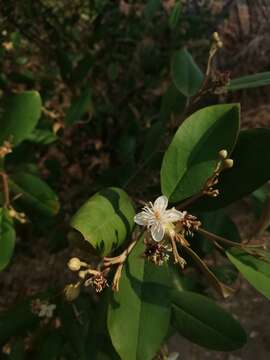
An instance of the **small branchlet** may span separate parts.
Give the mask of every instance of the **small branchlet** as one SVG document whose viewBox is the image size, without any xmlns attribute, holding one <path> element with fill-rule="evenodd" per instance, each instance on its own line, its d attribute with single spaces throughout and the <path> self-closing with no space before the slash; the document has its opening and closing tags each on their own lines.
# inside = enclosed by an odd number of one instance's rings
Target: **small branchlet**
<svg viewBox="0 0 270 360">
<path fill-rule="evenodd" d="M 86 287 L 90 286 L 94 288 L 97 293 L 99 293 L 107 287 L 109 287 L 107 278 L 110 271 L 113 266 L 117 266 L 114 276 L 112 284 L 112 288 L 114 291 L 118 291 L 123 267 L 126 260 L 128 256 L 133 249 L 137 242 L 138 237 L 129 244 L 129 245 L 119 256 L 113 257 L 104 257 L 102 262 L 100 266 L 101 270 L 93 269 L 91 265 L 86 262 L 82 261 L 76 257 L 70 259 L 68 263 L 69 269 L 74 272 L 78 272 L 78 276 L 80 279 L 77 284 L 71 284 L 66 287 L 64 291 L 67 299 L 68 300 L 72 301 L 73 297 L 77 296 L 79 289 L 82 284 Z"/>
<path fill-rule="evenodd" d="M 81 284 L 84 284 L 85 287 L 92 286 L 99 294 L 105 287 L 109 286 L 106 278 L 110 269 L 108 268 L 102 271 L 96 270 L 91 268 L 91 265 L 83 261 L 76 257 L 69 259 L 68 265 L 69 269 L 74 272 L 78 272 L 78 277 L 81 279 L 75 284 L 71 284 L 66 286 L 64 292 L 68 301 L 72 301 L 79 295 L 80 289 Z"/>
<path fill-rule="evenodd" d="M 219 190 L 215 188 L 219 181 L 219 176 L 222 171 L 229 168 L 233 167 L 233 159 L 228 158 L 228 151 L 225 149 L 221 149 L 223 150 L 219 151 L 219 155 L 220 161 L 219 161 L 213 174 L 206 182 L 201 194 L 206 195 L 212 197 L 217 197 L 219 194 Z"/>
</svg>

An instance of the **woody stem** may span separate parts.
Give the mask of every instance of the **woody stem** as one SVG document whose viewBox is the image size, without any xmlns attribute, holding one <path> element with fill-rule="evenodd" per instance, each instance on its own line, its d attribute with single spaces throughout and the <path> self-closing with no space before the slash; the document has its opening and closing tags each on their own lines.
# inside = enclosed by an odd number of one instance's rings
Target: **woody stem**
<svg viewBox="0 0 270 360">
<path fill-rule="evenodd" d="M 10 205 L 10 198 L 8 182 L 8 177 L 6 173 L 2 172 L 0 172 L 0 177 L 1 175 L 3 189 L 4 199 L 4 207 L 8 208 Z"/>
<path fill-rule="evenodd" d="M 256 245 L 247 245 L 240 243 L 234 242 L 222 237 L 212 233 L 208 231 L 203 229 L 204 228 L 199 228 L 198 231 L 200 233 L 205 236 L 205 237 L 211 241 L 217 242 L 221 242 L 228 245 L 240 247 L 246 248 L 248 247 L 253 248 L 257 248 L 263 246 L 262 244 Z"/>
</svg>

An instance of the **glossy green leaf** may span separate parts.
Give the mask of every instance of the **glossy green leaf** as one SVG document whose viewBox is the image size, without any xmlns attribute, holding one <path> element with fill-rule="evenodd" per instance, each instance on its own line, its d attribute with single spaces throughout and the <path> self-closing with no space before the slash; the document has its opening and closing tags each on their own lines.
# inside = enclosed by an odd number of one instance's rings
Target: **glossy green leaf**
<svg viewBox="0 0 270 360">
<path fill-rule="evenodd" d="M 246 89 L 270 85 L 270 72 L 264 72 L 262 73 L 258 73 L 241 77 L 234 79 L 232 79 L 227 87 L 228 91 L 233 91 Z"/>
<path fill-rule="evenodd" d="M 218 187 L 220 194 L 216 199 L 205 198 L 196 203 L 196 208 L 206 210 L 212 210 L 224 207 L 249 194 L 261 186 L 270 179 L 270 166 L 267 165 L 270 163 L 270 154 L 269 150 L 270 138 L 270 129 L 263 128 L 240 131 L 239 138 L 231 157 L 234 161 L 234 165 L 232 168 L 221 173 Z"/>
<path fill-rule="evenodd" d="M 73 217 L 71 221 L 71 226 L 80 232 L 87 241 L 102 255 L 108 255 L 113 250 L 123 244 L 130 234 L 134 224 L 134 220 L 133 220 L 135 213 L 134 208 L 130 199 L 124 191 L 118 188 L 107 188 L 97 193 L 88 200 L 77 212 Z"/>
<path fill-rule="evenodd" d="M 14 227 L 12 218 L 10 217 L 7 209 L 1 208 L 0 209 L 0 271 L 2 271 L 9 263 L 13 253 L 15 245 L 16 235 Z"/>
<path fill-rule="evenodd" d="M 192 96 L 196 94 L 200 88 L 202 84 L 204 76 L 199 68 L 186 48 L 184 48 L 174 53 L 172 60 L 171 69 L 172 79 L 175 85 L 180 92 L 184 95 L 188 97 Z"/>
<path fill-rule="evenodd" d="M 39 93 L 35 91 L 25 91 L 25 92 L 7 97 L 4 103 L 4 111 L 2 115 L 0 121 L 0 144 L 4 141 L 10 139 L 14 145 L 17 145 L 29 135 L 36 126 L 41 114 L 41 99 Z"/>
<path fill-rule="evenodd" d="M 206 181 L 213 173 L 218 161 L 218 152 L 223 149 L 227 149 L 229 153 L 232 151 L 238 135 L 239 125 L 239 106 L 235 104 L 213 105 L 202 109 L 189 116 L 178 129 L 164 156 L 161 171 L 161 181 L 162 193 L 168 197 L 173 202 L 179 201 L 191 196 L 201 191 Z"/>
<path fill-rule="evenodd" d="M 167 334 L 170 318 L 170 279 L 167 266 L 158 267 L 144 260 L 142 256 L 144 249 L 143 243 L 139 242 L 134 249 L 128 259 L 123 271 L 120 283 L 120 288 L 118 292 L 113 293 L 108 312 L 108 327 L 112 342 L 121 359 L 138 360 L 151 360 L 159 349 L 163 341 Z"/>
<path fill-rule="evenodd" d="M 238 322 L 228 313 L 220 307 L 213 301 L 206 297 L 196 293 L 187 291 L 174 291 L 172 295 L 172 324 L 182 336 L 199 345 L 211 349 L 221 351 L 231 351 L 242 347 L 246 341 L 246 334 Z"/>
<path fill-rule="evenodd" d="M 52 132 L 48 130 L 39 129 L 35 129 L 27 136 L 26 140 L 37 144 L 48 145 L 58 140 L 58 136 Z"/>
<path fill-rule="evenodd" d="M 250 284 L 266 297 L 270 300 L 270 256 L 268 252 L 268 258 L 266 257 L 265 261 L 249 254 L 245 251 L 241 249 L 237 248 L 230 248 L 226 253 L 229 259 L 236 267 L 239 271 L 250 283 Z"/>
<path fill-rule="evenodd" d="M 91 110 L 92 106 L 92 98 L 91 89 L 87 86 L 82 92 L 79 98 L 73 99 L 72 103 L 68 111 L 65 119 L 65 123 L 68 125 L 72 125 L 77 121 L 81 120 L 82 116 Z"/>
<path fill-rule="evenodd" d="M 179 114 L 183 113 L 187 102 L 187 98 L 176 88 L 174 84 L 171 84 L 167 90 L 162 97 L 161 104 L 160 116 L 160 120 L 163 122 L 168 122 L 170 119 L 172 114 Z"/>
<path fill-rule="evenodd" d="M 27 210 L 30 209 L 34 209 L 44 215 L 53 216 L 57 214 L 59 210 L 60 206 L 59 201 L 57 196 L 54 192 L 43 180 L 36 176 L 32 174 L 25 172 L 19 172 L 12 175 L 9 180 L 10 188 L 13 193 L 21 196 L 17 199 L 17 203 Z"/>
<path fill-rule="evenodd" d="M 184 273 L 183 273 L 182 269 L 174 264 L 170 264 L 169 268 L 170 272 L 171 280 L 173 289 L 179 291 L 188 291 L 201 292 L 205 289 L 201 282 L 201 278 L 199 274 L 199 277 L 196 272 L 190 274 Z"/>
</svg>

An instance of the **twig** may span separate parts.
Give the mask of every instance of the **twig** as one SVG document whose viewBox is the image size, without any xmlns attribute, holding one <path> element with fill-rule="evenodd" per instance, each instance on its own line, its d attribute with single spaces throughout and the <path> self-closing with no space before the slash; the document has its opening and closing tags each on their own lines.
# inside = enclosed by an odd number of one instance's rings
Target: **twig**
<svg viewBox="0 0 270 360">
<path fill-rule="evenodd" d="M 2 172 L 0 172 L 0 175 L 2 179 L 3 190 L 4 198 L 4 207 L 8 208 L 10 205 L 10 198 L 8 182 L 8 177 L 6 173 Z"/>
<path fill-rule="evenodd" d="M 118 256 L 114 257 L 104 257 L 103 262 L 104 268 L 109 267 L 113 265 L 119 264 L 123 264 L 133 249 L 137 242 L 139 238 L 138 236 L 136 239 L 132 241 L 128 247 Z"/>
<path fill-rule="evenodd" d="M 208 267 L 204 261 L 189 247 L 184 246 L 183 248 L 192 258 L 197 264 L 203 272 L 204 272 L 208 279 L 216 290 L 219 293 L 225 298 L 229 297 L 233 292 L 234 294 L 234 289 L 230 287 L 227 286 L 218 280 L 218 279 L 214 274 Z"/>
<path fill-rule="evenodd" d="M 205 195 L 202 191 L 197 194 L 187 199 L 180 204 L 176 207 L 179 211 L 180 210 L 184 209 L 195 202 L 200 198 L 204 196 Z"/>
<path fill-rule="evenodd" d="M 225 238 L 212 233 L 200 227 L 197 231 L 203 235 L 208 239 L 211 241 L 216 242 L 221 242 L 228 245 L 233 246 L 244 248 L 256 248 L 264 246 L 262 245 L 264 244 L 252 245 L 247 245 L 242 243 L 238 243 L 233 241 L 231 241 Z"/>
</svg>

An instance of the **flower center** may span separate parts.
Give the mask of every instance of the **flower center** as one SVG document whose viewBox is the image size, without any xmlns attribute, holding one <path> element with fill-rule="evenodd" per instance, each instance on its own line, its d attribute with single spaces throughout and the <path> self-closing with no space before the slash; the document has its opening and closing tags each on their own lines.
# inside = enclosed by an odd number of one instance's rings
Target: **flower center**
<svg viewBox="0 0 270 360">
<path fill-rule="evenodd" d="M 157 220 L 160 220 L 161 219 L 161 215 L 159 211 L 157 209 L 156 211 L 155 209 L 154 214 Z"/>
</svg>

